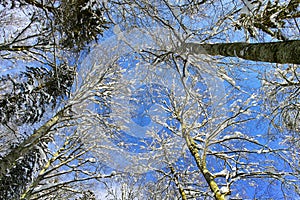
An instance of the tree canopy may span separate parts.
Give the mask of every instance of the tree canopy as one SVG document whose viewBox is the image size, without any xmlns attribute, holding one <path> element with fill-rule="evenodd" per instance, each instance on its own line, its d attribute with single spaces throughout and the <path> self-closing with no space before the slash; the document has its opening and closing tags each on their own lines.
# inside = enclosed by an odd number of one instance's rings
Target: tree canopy
<svg viewBox="0 0 300 200">
<path fill-rule="evenodd" d="M 116 0 L 112 1 L 90 0 L 57 0 L 53 1 L 27 0 L 2 0 L 0 4 L 0 103 L 0 199 L 207 199 L 298 199 L 300 194 L 299 175 L 299 75 L 300 53 L 299 0 L 279 1 L 250 1 L 246 0 L 232 1 L 204 1 L 188 0 L 172 1 Z"/>
</svg>

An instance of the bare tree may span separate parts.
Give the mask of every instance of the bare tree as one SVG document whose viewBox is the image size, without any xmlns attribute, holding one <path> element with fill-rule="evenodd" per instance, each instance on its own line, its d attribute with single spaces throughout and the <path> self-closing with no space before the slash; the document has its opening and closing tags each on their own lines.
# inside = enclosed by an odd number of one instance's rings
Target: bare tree
<svg viewBox="0 0 300 200">
<path fill-rule="evenodd" d="M 103 116 L 96 112 L 93 115 L 88 109 L 88 105 L 96 102 L 100 105 L 100 102 L 107 103 L 114 84 L 117 72 L 114 68 L 101 68 L 97 65 L 93 65 L 77 77 L 76 86 L 71 96 L 68 100 L 59 102 L 61 107 L 54 116 L 50 116 L 48 121 L 46 121 L 30 135 L 19 142 L 15 148 L 6 149 L 5 153 L 1 158 L 1 180 L 5 180 L 8 172 L 20 165 L 19 160 L 23 161 L 26 157 L 32 157 L 31 152 L 39 147 L 42 150 L 37 153 L 42 159 L 38 165 L 32 164 L 31 166 L 34 170 L 29 185 L 23 182 L 22 189 L 26 188 L 21 194 L 21 198 L 26 199 L 33 199 L 48 198 L 53 193 L 62 195 L 58 188 L 68 192 L 62 193 L 66 195 L 72 191 L 71 195 L 81 194 L 81 190 L 75 193 L 76 189 L 72 190 L 75 185 L 83 181 L 94 180 L 112 176 L 114 175 L 104 175 L 95 167 L 87 165 L 96 161 L 91 158 L 86 157 L 90 150 L 97 147 L 100 144 L 90 143 L 83 143 L 87 130 L 94 126 L 92 121 L 98 124 L 97 130 L 107 135 L 114 128 L 109 126 L 105 114 Z M 18 127 L 15 131 L 18 135 L 22 130 Z M 11 198 L 3 193 L 3 198 Z M 49 145 L 53 147 L 48 149 Z"/>
<path fill-rule="evenodd" d="M 13 148 L 3 145 L 3 154 L 0 161 L 0 176 L 2 180 L 19 162 L 28 156 L 41 144 L 46 144 L 47 150 L 39 152 L 43 160 L 33 172 L 32 180 L 26 183 L 19 195 L 24 199 L 90 198 L 94 199 L 103 191 L 97 191 L 92 187 L 104 184 L 106 191 L 106 198 L 117 199 L 189 199 L 204 198 L 209 199 L 279 197 L 292 200 L 299 192 L 299 167 L 296 163 L 298 149 L 287 146 L 288 137 L 271 140 L 264 128 L 258 128 L 258 124 L 267 120 L 268 110 L 262 108 L 259 87 L 246 90 L 253 86 L 242 84 L 252 66 L 246 60 L 281 63 L 290 63 L 299 64 L 299 41 L 269 42 L 270 38 L 257 38 L 258 43 L 245 43 L 242 34 L 234 30 L 233 20 L 243 12 L 243 2 L 236 3 L 229 1 L 184 1 L 176 2 L 169 1 L 115 0 L 117 1 L 89 2 L 50 2 L 26 1 L 27 9 L 32 9 L 49 15 L 45 26 L 49 32 L 50 43 L 45 46 L 52 53 L 50 57 L 44 56 L 42 46 L 37 50 L 38 43 L 31 41 L 29 46 L 20 43 L 18 38 L 25 37 L 27 28 L 19 29 L 13 39 L 1 46 L 1 56 L 5 59 L 9 59 L 21 52 L 30 53 L 30 57 L 40 62 L 52 64 L 51 69 L 57 71 L 58 63 L 64 59 L 65 49 L 79 47 L 96 38 L 102 31 L 94 22 L 102 20 L 100 11 L 105 13 L 110 21 L 116 25 L 112 30 L 115 36 L 96 46 L 80 65 L 75 65 L 77 72 L 72 80 L 72 87 L 66 97 L 57 100 L 57 108 L 51 108 L 51 116 L 39 117 L 36 130 L 23 139 Z M 273 119 L 274 125 L 278 122 L 297 132 L 298 118 L 297 103 L 287 105 L 291 99 L 298 100 L 291 92 L 297 92 L 297 65 L 294 66 L 290 76 L 279 70 L 281 82 L 264 76 L 267 88 L 280 88 L 280 92 L 268 93 L 272 98 L 270 104 L 279 104 L 278 114 L 283 120 Z M 253 29 L 260 29 L 273 37 L 281 38 L 284 34 L 271 34 L 274 28 L 270 24 L 275 17 L 279 24 L 290 19 L 284 17 L 283 13 L 288 14 L 296 21 L 292 24 L 297 26 L 297 1 L 290 1 L 288 6 L 276 4 L 277 12 L 266 13 L 261 16 L 269 16 L 267 23 L 256 17 L 256 24 Z M 8 124 L 5 131 L 8 136 L 20 133 L 21 128 Z M 75 21 L 80 16 L 84 19 L 91 14 L 92 18 L 87 23 Z M 91 31 L 79 31 L 78 26 L 89 26 Z M 281 100 L 277 97 L 283 91 L 289 100 Z M 9 86 L 3 86 L 0 92 L 13 91 Z M 245 68 L 241 69 L 240 60 L 228 57 L 243 58 Z M 63 17 L 60 8 L 71 12 Z M 273 3 L 258 12 L 274 8 Z M 104 10 L 93 10 L 93 3 L 100 7 Z M 23 5 L 18 4 L 16 8 L 22 11 Z M 25 94 L 31 93 L 26 85 Z M 238 38 L 243 42 L 233 43 Z M 13 94 L 8 97 L 12 99 L 17 95 Z M 52 21 L 52 17 L 62 16 Z M 87 12 L 77 13 L 78 9 Z M 266 63 L 270 68 L 275 65 Z M 147 175 L 151 175 L 150 180 L 146 179 Z M 34 14 L 28 14 L 30 20 Z M 277 33 L 280 26 L 275 26 Z M 46 79 L 40 83 L 48 83 Z"/>
<path fill-rule="evenodd" d="M 287 31 L 285 30 L 289 27 L 299 32 L 299 27 L 297 23 L 296 19 L 300 17 L 300 13 L 297 9 L 299 5 L 299 1 L 295 0 L 285 1 L 280 2 L 280 1 L 273 2 L 269 1 L 253 1 L 243 0 L 242 2 L 244 6 L 238 13 L 240 14 L 236 23 L 235 21 L 235 26 L 239 29 L 244 28 L 245 32 L 250 34 L 250 36 L 255 38 L 259 37 L 259 30 L 279 40 L 289 40 L 291 30 Z"/>
</svg>

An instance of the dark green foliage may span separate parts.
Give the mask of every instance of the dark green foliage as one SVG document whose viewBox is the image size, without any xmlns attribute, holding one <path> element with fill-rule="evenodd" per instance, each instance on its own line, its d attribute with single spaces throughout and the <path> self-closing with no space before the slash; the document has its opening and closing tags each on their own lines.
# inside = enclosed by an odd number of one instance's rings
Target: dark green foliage
<svg viewBox="0 0 300 200">
<path fill-rule="evenodd" d="M 74 49 L 83 47 L 87 43 L 96 39 L 99 34 L 102 35 L 103 31 L 108 28 L 107 22 L 103 16 L 103 10 L 95 1 L 81 0 L 76 0 L 74 1 L 62 1 L 58 9 L 55 9 L 53 13 L 54 13 L 55 18 L 54 22 L 56 27 L 61 34 L 61 38 L 60 42 L 63 47 L 72 48 Z"/>
<path fill-rule="evenodd" d="M 38 168 L 42 160 L 41 155 L 42 152 L 39 151 L 44 148 L 40 148 L 34 147 L 36 148 L 32 149 L 30 153 L 25 156 L 21 159 L 17 161 L 15 167 L 6 174 L 3 179 L 0 179 L 0 199 L 6 200 L 11 199 L 20 199 L 20 196 L 22 193 L 26 188 L 27 184 L 28 184 L 32 181 L 32 177 L 33 177 L 36 171 L 36 168 Z M 12 149 L 16 147 L 16 145 L 12 145 Z M 1 159 L 0 157 L 0 161 L 1 163 Z M 42 144 L 39 145 L 42 146 Z"/>
<path fill-rule="evenodd" d="M 16 77 L 12 77 L 9 75 L 0 78 L 1 85 L 5 85 L 7 88 L 4 94 L 1 94 L 0 99 L 0 122 L 4 124 L 12 122 L 18 125 L 25 123 L 35 123 L 42 117 L 45 112 L 47 104 L 55 107 L 58 100 L 69 93 L 70 87 L 72 86 L 74 78 L 74 68 L 63 65 L 55 69 L 49 70 L 45 68 L 41 68 L 27 67 L 26 72 L 23 72 Z"/>
<path fill-rule="evenodd" d="M 104 15 L 104 10 L 101 4 L 94 0 L 65 0 L 57 1 L 45 0 L 47 1 L 39 0 L 8 0 L 4 1 L 0 0 L 0 3 L 6 10 L 24 7 L 24 8 L 29 5 L 33 7 L 36 11 L 32 17 L 32 22 L 39 22 L 41 33 L 38 37 L 39 42 L 34 45 L 29 45 L 29 47 L 46 45 L 46 46 L 54 44 L 56 48 L 65 49 L 73 51 L 80 51 L 85 45 L 94 40 L 96 40 L 99 35 L 102 35 L 104 30 L 108 28 L 108 22 L 103 15 Z M 19 40 L 15 40 L 14 44 Z M 6 50 L 8 47 L 2 49 Z M 26 28 L 29 29 L 30 26 Z M 35 32 L 36 28 L 34 28 Z"/>
</svg>

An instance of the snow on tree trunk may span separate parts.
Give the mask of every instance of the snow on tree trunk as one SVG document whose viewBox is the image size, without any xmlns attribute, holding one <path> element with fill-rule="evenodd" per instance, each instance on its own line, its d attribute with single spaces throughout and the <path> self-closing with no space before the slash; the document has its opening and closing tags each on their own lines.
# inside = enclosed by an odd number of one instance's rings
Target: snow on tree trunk
<svg viewBox="0 0 300 200">
<path fill-rule="evenodd" d="M 31 150 L 33 149 L 33 146 L 37 145 L 40 141 L 41 138 L 46 136 L 49 132 L 50 128 L 54 126 L 63 116 L 64 110 L 62 110 L 59 112 L 53 117 L 45 123 L 45 124 L 35 131 L 36 132 L 29 137 L 16 148 L 11 150 L 6 156 L 1 159 L 0 166 L 0 179 L 2 179 L 7 172 L 14 167 L 14 166 L 19 158 L 20 159 Z"/>
</svg>

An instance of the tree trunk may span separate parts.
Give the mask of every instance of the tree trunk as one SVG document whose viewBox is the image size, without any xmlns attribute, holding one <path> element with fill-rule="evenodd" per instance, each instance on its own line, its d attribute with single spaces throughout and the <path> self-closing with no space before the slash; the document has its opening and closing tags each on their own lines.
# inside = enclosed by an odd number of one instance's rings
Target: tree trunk
<svg viewBox="0 0 300 200">
<path fill-rule="evenodd" d="M 187 133 L 186 132 L 184 137 L 188 148 L 190 152 L 194 158 L 197 165 L 197 166 L 201 172 L 205 179 L 208 185 L 213 193 L 216 200 L 225 200 L 225 196 L 228 194 L 222 194 L 220 191 L 219 187 L 216 182 L 214 176 L 210 173 L 206 167 L 206 158 L 201 158 L 198 152 L 198 150 L 195 142 L 193 138 Z M 183 132 L 185 132 L 185 128 L 183 128 Z"/>
<path fill-rule="evenodd" d="M 288 63 L 295 64 L 300 64 L 300 40 L 293 40 L 289 41 L 276 42 L 262 43 L 222 43 L 210 44 L 188 43 L 184 44 L 184 48 L 188 49 L 189 53 L 196 54 L 205 54 L 213 56 L 219 55 L 227 57 L 235 57 L 242 58 L 247 60 L 267 62 L 284 64 Z"/>
<path fill-rule="evenodd" d="M 33 147 L 39 143 L 41 138 L 47 136 L 50 130 L 58 121 L 62 119 L 64 110 L 62 110 L 59 112 L 42 126 L 37 130 L 17 147 L 13 149 L 6 155 L 1 159 L 0 160 L 0 179 L 2 179 L 8 171 L 14 167 L 18 159 L 20 159 L 31 150 L 32 150 Z"/>
</svg>

